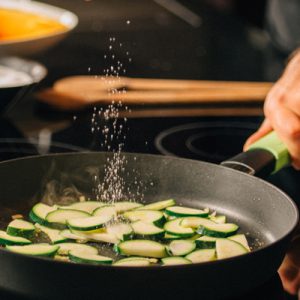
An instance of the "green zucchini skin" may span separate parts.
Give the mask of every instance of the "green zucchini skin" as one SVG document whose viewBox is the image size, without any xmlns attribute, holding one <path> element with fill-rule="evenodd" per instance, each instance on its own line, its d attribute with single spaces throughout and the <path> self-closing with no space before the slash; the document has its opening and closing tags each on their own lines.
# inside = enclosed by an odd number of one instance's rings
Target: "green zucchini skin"
<svg viewBox="0 0 300 300">
<path fill-rule="evenodd" d="M 216 246 L 216 242 L 217 238 L 211 237 L 203 236 L 199 238 L 195 240 L 195 241 L 197 248 L 202 249 L 214 249 Z"/>
<path fill-rule="evenodd" d="M 194 251 L 196 248 L 196 244 L 194 241 L 190 240 L 174 240 L 166 247 L 167 251 L 170 256 L 185 256 L 190 253 Z"/>
<path fill-rule="evenodd" d="M 235 235 L 239 228 L 236 224 L 232 224 L 229 223 L 225 224 L 218 224 L 211 226 L 201 226 L 197 229 L 197 233 L 208 236 L 220 238 L 225 238 L 230 236 Z M 225 225 L 230 225 L 231 229 L 225 230 L 223 230 L 223 226 Z"/>
<path fill-rule="evenodd" d="M 29 213 L 29 218 L 32 222 L 42 224 L 40 225 L 49 226 L 52 225 L 46 219 L 47 214 L 57 209 L 57 207 L 52 207 L 47 205 L 43 203 L 38 203 L 36 204 L 35 204 Z"/>
<path fill-rule="evenodd" d="M 28 238 L 32 238 L 34 234 L 35 230 L 35 228 L 33 224 L 24 220 L 18 220 L 18 219 L 9 223 L 9 224 L 6 231 L 8 235 L 14 236 L 18 236 Z M 23 225 L 22 223 L 24 223 L 24 227 Z"/>
<path fill-rule="evenodd" d="M 191 216 L 200 217 L 204 217 L 202 218 L 208 217 L 210 211 L 206 210 L 193 209 L 186 207 L 176 206 L 172 206 L 165 209 L 165 213 L 170 216 L 179 217 L 187 217 Z"/>
<path fill-rule="evenodd" d="M 76 263 L 80 263 L 99 264 L 112 264 L 113 261 L 114 260 L 109 257 L 102 256 L 95 254 L 97 255 L 81 252 L 82 251 L 71 250 L 69 253 L 69 257 L 70 261 L 72 261 Z"/>
<path fill-rule="evenodd" d="M 1 231 L 0 229 L 0 245 L 4 246 L 9 245 L 28 245 L 33 243 L 29 240 L 23 237 L 13 236 L 8 235 L 5 231 Z"/>
<path fill-rule="evenodd" d="M 56 245 L 42 244 L 30 244 L 32 245 L 16 246 L 11 246 L 7 245 L 6 248 L 7 249 L 11 251 L 16 252 L 21 254 L 37 256 L 48 257 L 54 257 L 59 248 L 60 247 Z"/>
<path fill-rule="evenodd" d="M 176 218 L 176 219 L 166 222 L 164 226 L 164 229 L 168 234 L 180 236 L 182 238 L 189 238 L 193 236 L 194 236 L 194 230 L 191 229 L 193 228 L 185 227 L 184 227 L 180 225 L 182 221 L 185 218 Z"/>
</svg>

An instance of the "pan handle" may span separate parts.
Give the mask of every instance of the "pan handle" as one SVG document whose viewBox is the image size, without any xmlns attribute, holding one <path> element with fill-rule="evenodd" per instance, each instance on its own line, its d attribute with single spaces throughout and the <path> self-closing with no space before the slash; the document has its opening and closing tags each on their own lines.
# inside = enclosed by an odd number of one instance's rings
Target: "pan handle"
<svg viewBox="0 0 300 300">
<path fill-rule="evenodd" d="M 225 166 L 253 175 L 260 177 L 263 177 L 276 172 L 286 166 L 290 163 L 290 156 L 287 148 L 279 138 L 276 133 L 273 131 L 256 142 L 252 144 L 248 150 L 233 157 L 221 163 L 221 165 Z"/>
</svg>

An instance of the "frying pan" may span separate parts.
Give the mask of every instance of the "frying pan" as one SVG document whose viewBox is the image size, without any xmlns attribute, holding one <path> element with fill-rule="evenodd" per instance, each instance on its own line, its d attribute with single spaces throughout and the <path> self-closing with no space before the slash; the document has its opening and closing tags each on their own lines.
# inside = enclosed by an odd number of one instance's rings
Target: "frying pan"
<svg viewBox="0 0 300 300">
<path fill-rule="evenodd" d="M 228 167 L 198 161 L 162 156 L 138 154 L 124 154 L 127 162 L 122 175 L 129 190 L 134 191 L 138 189 L 143 193 L 145 203 L 171 198 L 183 205 L 194 207 L 208 207 L 228 216 L 229 221 L 239 224 L 242 231 L 250 235 L 250 243 L 254 248 L 253 252 L 232 258 L 205 263 L 179 266 L 127 267 L 98 266 L 85 264 L 75 264 L 16 254 L 0 248 L 0 287 L 35 299 L 177 299 L 189 297 L 197 299 L 220 299 L 238 295 L 267 281 L 276 271 L 282 261 L 288 243 L 298 221 L 298 211 L 293 201 L 280 190 L 261 179 Z M 95 174 L 103 179 L 105 163 L 112 153 L 84 153 L 58 154 L 18 159 L 0 163 L 1 219 L 2 228 L 9 221 L 12 214 L 19 213 L 26 215 L 34 203 L 43 200 L 43 195 L 49 191 L 49 183 L 54 182 L 60 186 L 56 189 L 58 198 L 63 188 L 72 186 L 77 191 L 92 196 L 96 185 L 93 179 Z M 265 173 L 281 167 L 287 163 L 287 152 L 277 140 L 274 147 L 268 147 L 265 139 L 249 151 L 223 164 L 240 168 L 251 173 Z M 267 138 L 267 143 L 274 142 L 273 134 Z M 136 184 L 142 179 L 143 185 Z"/>
</svg>

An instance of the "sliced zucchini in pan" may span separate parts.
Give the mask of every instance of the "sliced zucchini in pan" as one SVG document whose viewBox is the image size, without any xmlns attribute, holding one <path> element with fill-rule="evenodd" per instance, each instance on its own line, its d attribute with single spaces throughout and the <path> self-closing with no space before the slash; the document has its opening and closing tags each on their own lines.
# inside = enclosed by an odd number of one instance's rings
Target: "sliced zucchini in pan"
<svg viewBox="0 0 300 300">
<path fill-rule="evenodd" d="M 68 227 L 73 230 L 86 231 L 94 230 L 100 228 L 104 227 L 105 224 L 112 220 L 113 216 L 111 215 L 100 215 L 102 216 L 97 216 L 83 217 L 68 219 L 67 222 Z"/>
<path fill-rule="evenodd" d="M 112 225 L 111 225 L 106 228 L 106 232 L 109 234 L 113 235 L 120 241 L 124 241 L 130 239 L 133 235 L 133 229 L 131 225 L 122 223 L 117 223 Z"/>
<path fill-rule="evenodd" d="M 82 263 L 101 264 L 112 264 L 113 260 L 112 258 L 95 254 L 88 253 L 84 251 L 76 250 L 73 250 L 69 251 L 69 260 L 78 263 Z"/>
<path fill-rule="evenodd" d="M 164 239 L 167 240 L 175 240 L 182 239 L 182 237 L 178 235 L 168 234 L 170 233 L 165 233 L 164 235 Z"/>
<path fill-rule="evenodd" d="M 216 246 L 216 240 L 219 238 L 207 236 L 202 236 L 195 240 L 197 247 L 197 248 L 206 249 L 214 249 Z"/>
<path fill-rule="evenodd" d="M 189 260 L 194 263 L 198 263 L 212 261 L 216 259 L 215 250 L 216 249 L 199 249 L 201 250 L 197 250 L 187 255 L 185 258 Z"/>
<path fill-rule="evenodd" d="M 148 223 L 152 223 L 158 226 L 162 226 L 164 224 L 165 220 L 164 214 L 160 211 L 152 210 L 135 210 L 133 211 L 129 211 L 124 213 L 123 216 L 127 219 L 131 221 L 131 222 L 140 221 Z"/>
<path fill-rule="evenodd" d="M 94 255 L 98 254 L 98 252 L 97 248 L 94 247 L 89 245 L 84 244 L 72 243 L 63 243 L 58 245 L 59 246 L 58 253 L 60 255 L 68 255 L 70 251 L 74 251 L 73 250 L 84 252 L 90 254 L 94 254 Z"/>
<path fill-rule="evenodd" d="M 248 243 L 246 236 L 243 234 L 236 234 L 238 235 L 234 235 L 227 238 L 234 241 L 235 241 L 241 244 L 249 251 L 251 251 L 251 250 Z"/>
<path fill-rule="evenodd" d="M 222 224 L 204 225 L 200 226 L 197 231 L 200 234 L 214 237 L 218 237 L 223 238 L 228 237 L 235 234 L 239 228 L 236 224 L 230 223 L 225 223 L 227 224 Z"/>
<path fill-rule="evenodd" d="M 174 200 L 175 199 L 167 199 L 169 200 L 165 200 L 148 204 L 139 208 L 136 209 L 138 210 L 142 209 L 145 210 L 162 210 L 168 207 L 172 206 L 176 204 Z"/>
<path fill-rule="evenodd" d="M 41 225 L 37 223 L 35 225 L 36 228 L 46 234 L 53 244 L 61 243 L 67 241 L 67 240 L 68 239 L 61 235 L 61 231 L 56 229 L 54 229 Z"/>
<path fill-rule="evenodd" d="M 29 214 L 29 218 L 35 223 L 38 223 L 42 225 L 47 225 L 46 217 L 49 213 L 54 211 L 57 210 L 57 206 L 49 206 L 43 203 L 37 203 L 31 210 Z"/>
<path fill-rule="evenodd" d="M 183 218 L 179 218 L 172 220 L 165 223 L 164 228 L 165 231 L 170 234 L 175 235 L 181 236 L 182 238 L 185 237 L 185 238 L 192 237 L 194 234 L 194 232 L 192 228 L 186 227 L 181 226 L 181 221 L 182 223 Z"/>
<path fill-rule="evenodd" d="M 59 246 L 55 245 L 51 245 L 44 243 L 40 243 L 42 244 L 36 244 L 20 246 L 6 246 L 7 249 L 11 251 L 23 254 L 31 255 L 36 256 L 42 256 L 51 257 L 55 256 L 55 255 L 59 248 Z"/>
<path fill-rule="evenodd" d="M 14 236 L 19 236 L 27 238 L 33 237 L 32 236 L 35 230 L 35 228 L 33 224 L 27 221 L 20 219 L 15 219 L 9 223 L 6 231 L 9 235 Z"/>
<path fill-rule="evenodd" d="M 1 231 L 0 229 L 0 245 L 27 245 L 32 243 L 31 241 L 25 238 L 21 237 L 8 235 L 5 231 Z"/>
<path fill-rule="evenodd" d="M 217 216 L 215 215 L 209 215 L 208 219 L 209 218 L 212 221 L 216 223 L 222 224 L 226 223 L 226 216 L 222 215 Z"/>
<path fill-rule="evenodd" d="M 71 230 L 72 233 L 78 237 L 77 240 L 81 239 L 82 240 L 86 240 L 96 242 L 100 242 L 112 244 L 116 244 L 120 242 L 120 240 L 115 234 L 104 232 L 96 233 L 85 231 L 81 231 Z"/>
<path fill-rule="evenodd" d="M 143 205 L 139 203 L 126 201 L 122 201 L 124 202 L 116 202 L 115 201 L 114 206 L 116 209 L 117 213 L 122 213 L 127 211 L 131 211 L 131 210 L 143 207 Z"/>
<path fill-rule="evenodd" d="M 67 221 L 68 220 L 78 218 L 82 218 L 80 219 L 91 217 L 91 215 L 85 212 L 79 210 L 67 209 L 58 209 L 56 210 L 51 212 L 46 216 L 46 220 L 51 226 L 60 228 L 65 227 L 66 227 Z"/>
<path fill-rule="evenodd" d="M 228 239 L 218 239 L 216 242 L 216 251 L 218 259 L 222 259 L 236 256 L 244 254 L 249 252 L 246 248 L 239 243 Z"/>
<path fill-rule="evenodd" d="M 59 208 L 64 209 L 73 209 L 82 211 L 86 212 L 90 214 L 92 214 L 94 210 L 102 206 L 106 205 L 105 203 L 97 201 L 85 201 L 83 202 L 76 202 L 70 205 L 66 206 L 62 206 Z"/>
<path fill-rule="evenodd" d="M 172 256 L 174 257 L 167 257 L 162 259 L 161 261 L 164 266 L 173 265 L 178 265 L 191 264 L 191 261 L 186 258 L 182 257 L 178 257 Z"/>
<path fill-rule="evenodd" d="M 79 240 L 83 242 L 87 242 L 89 240 L 84 238 L 83 238 L 73 233 L 68 229 L 65 229 L 60 232 L 61 236 L 62 236 L 67 239 L 74 240 Z"/>
<path fill-rule="evenodd" d="M 190 253 L 195 250 L 196 246 L 196 244 L 194 241 L 188 240 L 173 240 L 167 247 L 167 252 L 172 256 L 184 256 Z"/>
<path fill-rule="evenodd" d="M 137 256 L 142 256 L 158 258 L 162 258 L 167 256 L 165 246 L 157 242 L 148 240 L 132 240 L 128 241 L 125 241 L 115 245 L 114 250 L 118 253 L 122 255 L 128 256 L 132 255 Z"/>
<path fill-rule="evenodd" d="M 147 258 L 141 257 L 131 257 L 127 258 L 121 259 L 113 263 L 115 264 L 112 265 L 117 266 L 123 266 L 130 267 L 130 266 L 134 267 L 143 266 L 147 266 L 151 265 L 151 260 Z"/>
<path fill-rule="evenodd" d="M 181 219 L 183 220 L 182 221 L 180 225 L 184 227 L 198 228 L 199 226 L 212 225 L 216 224 L 216 223 L 208 219 L 200 217 L 186 217 Z"/>
<path fill-rule="evenodd" d="M 166 208 L 165 213 L 169 215 L 169 216 L 182 217 L 192 216 L 203 217 L 207 217 L 209 213 L 209 211 L 207 210 L 203 210 L 186 207 L 177 206 L 174 206 Z"/>
<path fill-rule="evenodd" d="M 117 216 L 117 211 L 114 205 L 108 205 L 100 207 L 95 210 L 94 209 L 93 216 L 107 217 L 111 219 Z"/>
<path fill-rule="evenodd" d="M 154 225 L 155 224 L 148 223 L 141 221 L 135 221 L 137 222 L 133 222 L 131 225 L 136 236 L 143 238 L 148 238 L 153 239 L 151 238 L 157 239 L 162 238 L 164 235 L 164 230 Z"/>
</svg>

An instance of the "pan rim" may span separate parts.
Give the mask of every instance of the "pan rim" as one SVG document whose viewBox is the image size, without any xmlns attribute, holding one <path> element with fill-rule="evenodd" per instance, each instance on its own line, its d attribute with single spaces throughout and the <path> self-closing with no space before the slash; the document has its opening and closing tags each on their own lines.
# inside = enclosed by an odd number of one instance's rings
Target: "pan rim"
<svg viewBox="0 0 300 300">
<path fill-rule="evenodd" d="M 158 265 L 149 266 L 131 267 L 108 265 L 97 265 L 85 263 L 77 263 L 55 260 L 52 258 L 33 256 L 23 254 L 10 251 L 4 248 L 0 247 L 0 252 L 5 253 L 5 255 L 16 255 L 25 259 L 36 261 L 41 261 L 59 264 L 73 265 L 73 267 L 87 268 L 112 269 L 110 268 L 117 269 L 138 271 L 144 271 L 147 269 L 181 269 L 192 268 L 202 266 L 221 264 L 224 262 L 240 259 L 249 255 L 253 256 L 279 243 L 284 239 L 289 238 L 297 226 L 299 221 L 299 211 L 297 206 L 293 200 L 283 191 L 274 185 L 260 178 L 223 166 L 203 161 L 164 155 L 149 154 L 129 152 L 121 152 L 127 156 L 137 156 L 154 157 L 157 159 L 162 159 L 186 161 L 219 168 L 239 175 L 246 176 L 246 178 L 251 178 L 273 189 L 280 194 L 286 199 L 293 209 L 295 214 L 295 218 L 293 226 L 280 238 L 250 252 L 240 255 L 224 259 L 206 262 L 189 264 L 187 265 L 172 265 L 168 266 Z M 75 152 L 57 153 L 41 155 L 36 155 L 12 159 L 0 162 L 0 165 L 36 158 L 41 160 L 45 157 L 67 156 L 86 155 L 93 155 L 100 154 L 111 155 L 112 152 L 81 151 L 83 152 Z"/>
</svg>

